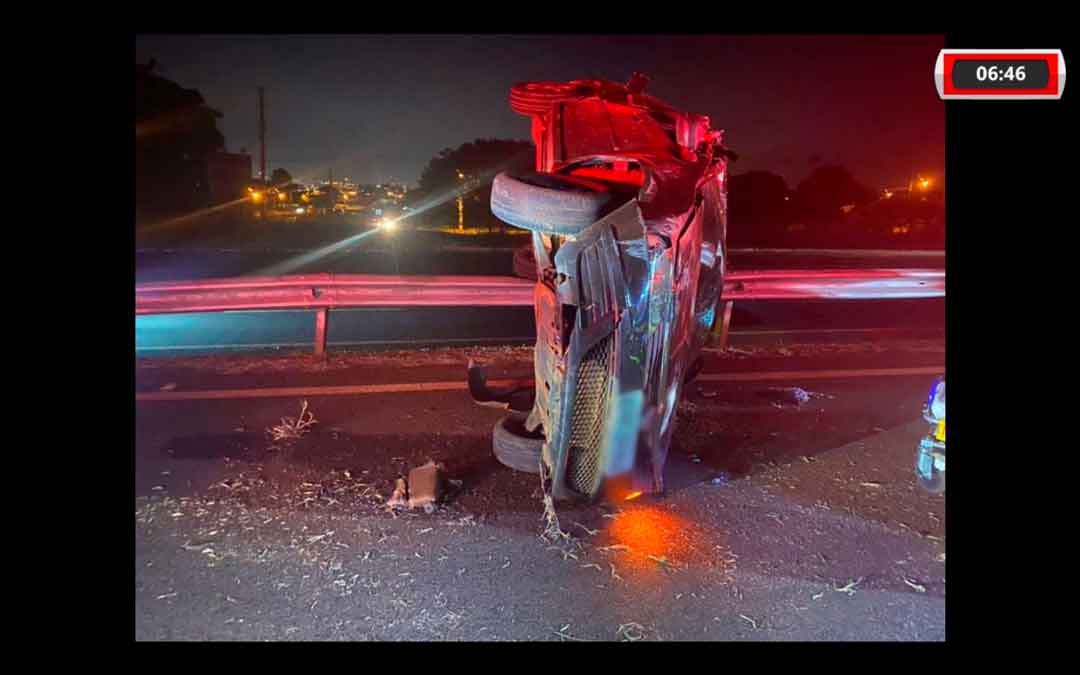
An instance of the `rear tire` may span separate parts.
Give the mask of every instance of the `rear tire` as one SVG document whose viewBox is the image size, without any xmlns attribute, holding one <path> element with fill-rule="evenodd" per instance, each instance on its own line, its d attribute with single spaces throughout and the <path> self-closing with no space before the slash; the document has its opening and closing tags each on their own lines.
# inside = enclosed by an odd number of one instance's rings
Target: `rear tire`
<svg viewBox="0 0 1080 675">
<path fill-rule="evenodd" d="M 554 174 L 540 173 L 530 173 L 513 176 L 505 172 L 497 175 L 493 181 L 491 197 L 491 211 L 497 217 L 510 225 L 524 229 L 560 235 L 575 235 L 601 218 L 613 195 L 603 183 Z"/>
<path fill-rule="evenodd" d="M 502 419 L 495 425 L 493 433 L 493 451 L 498 461 L 511 469 L 535 474 L 539 473 L 542 450 L 542 445 L 545 439 L 542 434 L 528 432 L 524 426 L 526 415 L 512 414 Z"/>
<path fill-rule="evenodd" d="M 574 82 L 534 82 L 514 84 L 511 88 L 510 97 L 510 105 L 515 112 L 525 115 L 542 115 L 548 113 L 553 105 L 559 101 L 594 95 L 599 88 L 598 83 L 576 81 Z"/>
</svg>

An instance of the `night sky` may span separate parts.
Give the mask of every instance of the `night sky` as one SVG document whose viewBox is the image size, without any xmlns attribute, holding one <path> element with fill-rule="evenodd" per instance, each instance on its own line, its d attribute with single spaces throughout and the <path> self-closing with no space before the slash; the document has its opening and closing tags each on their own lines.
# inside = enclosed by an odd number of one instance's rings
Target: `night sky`
<svg viewBox="0 0 1080 675">
<path fill-rule="evenodd" d="M 445 35 L 189 36 L 137 36 L 135 60 L 144 63 L 154 56 L 161 75 L 202 93 L 208 104 L 225 114 L 219 122 L 229 151 L 248 150 L 257 172 L 256 86 L 266 87 L 268 171 L 283 166 L 300 180 L 315 181 L 333 168 L 335 179 L 348 176 L 362 184 L 397 180 L 414 185 L 426 163 L 438 151 L 480 137 L 529 139 L 529 120 L 510 111 L 507 98 L 512 82 L 597 77 L 625 82 L 635 69 L 652 77 L 648 91 L 682 110 L 710 115 L 714 126 L 726 129 L 728 144 L 741 155 L 733 170 L 768 169 L 783 175 L 791 187 L 821 163 L 842 163 L 872 188 L 901 184 L 913 170 L 940 177 L 944 169 L 944 104 L 937 97 L 932 77 L 933 62 L 944 43 L 944 36 L 631 36 Z"/>
</svg>

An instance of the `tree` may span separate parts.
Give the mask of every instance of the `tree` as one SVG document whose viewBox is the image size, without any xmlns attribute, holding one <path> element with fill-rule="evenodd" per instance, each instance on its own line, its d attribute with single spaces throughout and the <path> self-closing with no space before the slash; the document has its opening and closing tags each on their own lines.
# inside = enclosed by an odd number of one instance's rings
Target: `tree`
<svg viewBox="0 0 1080 675">
<path fill-rule="evenodd" d="M 282 186 L 290 184 L 292 181 L 292 177 L 289 172 L 282 168 L 273 169 L 271 176 L 271 184 L 277 186 Z"/>
<path fill-rule="evenodd" d="M 840 219 L 843 213 L 842 207 L 852 204 L 858 206 L 869 203 L 875 198 L 876 193 L 855 179 L 847 168 L 839 165 L 826 165 L 816 169 L 796 187 L 794 198 L 800 214 L 811 220 L 830 221 Z"/>
<path fill-rule="evenodd" d="M 732 174 L 729 183 L 729 222 L 732 227 L 739 228 L 744 225 L 781 224 L 789 219 L 791 191 L 782 176 L 766 171 L 750 171 L 740 174 Z"/>
<path fill-rule="evenodd" d="M 222 114 L 206 105 L 202 96 L 197 90 L 187 89 L 156 74 L 156 62 L 152 60 L 147 64 L 135 64 L 135 126 L 136 210 L 147 215 L 157 215 L 173 212 L 184 212 L 206 206 L 209 194 L 206 172 L 206 159 L 209 154 L 224 150 L 224 138 L 216 125 Z"/>
<path fill-rule="evenodd" d="M 491 139 L 476 139 L 455 149 L 445 148 L 430 160 L 420 176 L 418 189 L 409 193 L 411 207 L 418 210 L 422 209 L 427 222 L 441 225 L 458 222 L 456 197 L 464 192 L 464 219 L 472 226 L 500 223 L 490 212 L 490 197 L 491 183 L 497 173 L 505 170 L 518 171 L 532 170 L 535 165 L 535 149 L 531 142 L 515 140 Z"/>
</svg>

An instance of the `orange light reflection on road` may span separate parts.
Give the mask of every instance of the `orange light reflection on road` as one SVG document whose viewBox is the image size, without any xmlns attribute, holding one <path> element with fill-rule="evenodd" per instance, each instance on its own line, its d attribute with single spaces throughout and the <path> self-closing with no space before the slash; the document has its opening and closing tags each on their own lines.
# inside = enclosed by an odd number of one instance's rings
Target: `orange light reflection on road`
<svg viewBox="0 0 1080 675">
<path fill-rule="evenodd" d="M 686 557 L 688 551 L 687 536 L 693 536 L 693 529 L 689 522 L 668 510 L 649 505 L 644 505 L 621 512 L 609 528 L 608 532 L 615 543 L 628 546 L 630 550 L 626 560 L 631 562 L 636 566 L 657 566 L 656 561 L 649 558 L 665 558 L 670 561 L 674 562 Z"/>
</svg>

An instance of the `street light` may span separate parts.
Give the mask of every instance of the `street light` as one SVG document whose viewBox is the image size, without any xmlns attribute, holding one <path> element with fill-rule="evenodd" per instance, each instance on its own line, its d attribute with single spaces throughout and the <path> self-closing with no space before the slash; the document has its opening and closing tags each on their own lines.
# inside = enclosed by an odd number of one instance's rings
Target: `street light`
<svg viewBox="0 0 1080 675">
<path fill-rule="evenodd" d="M 462 182 L 461 190 L 459 190 L 459 194 L 457 199 L 458 213 L 458 231 L 464 233 L 463 218 L 463 203 L 465 175 L 459 170 L 457 170 L 458 179 Z"/>
</svg>

